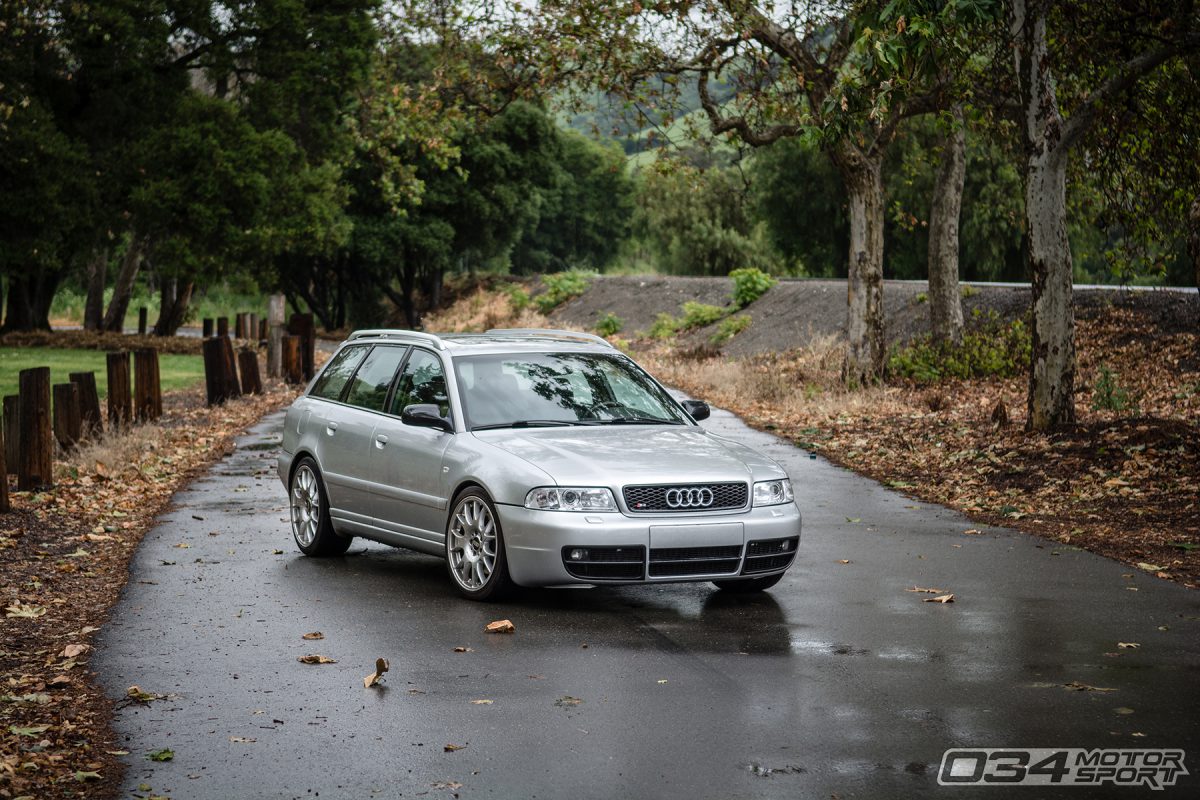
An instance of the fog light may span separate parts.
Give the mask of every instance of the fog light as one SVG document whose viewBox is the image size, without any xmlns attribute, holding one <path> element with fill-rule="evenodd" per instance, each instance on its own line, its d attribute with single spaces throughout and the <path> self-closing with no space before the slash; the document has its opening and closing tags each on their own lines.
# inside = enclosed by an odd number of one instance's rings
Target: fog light
<svg viewBox="0 0 1200 800">
<path fill-rule="evenodd" d="M 574 549 L 570 551 L 569 556 L 570 560 L 579 561 L 585 558 L 586 554 L 586 550 L 580 549 Z"/>
<path fill-rule="evenodd" d="M 788 540 L 783 540 L 780 545 L 780 551 L 786 551 L 789 549 L 790 543 Z"/>
</svg>

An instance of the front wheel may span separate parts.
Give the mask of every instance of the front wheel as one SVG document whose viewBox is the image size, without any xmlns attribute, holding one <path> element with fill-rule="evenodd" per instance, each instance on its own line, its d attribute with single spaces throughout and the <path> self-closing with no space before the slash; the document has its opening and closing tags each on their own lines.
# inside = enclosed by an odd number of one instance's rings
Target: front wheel
<svg viewBox="0 0 1200 800">
<path fill-rule="evenodd" d="M 446 534 L 446 562 L 449 573 L 460 594 L 469 599 L 479 601 L 494 601 L 500 599 L 511 591 L 513 585 L 508 572 L 503 536 L 494 505 L 486 493 L 478 487 L 472 487 L 463 491 L 457 498 L 448 522 Z"/>
<path fill-rule="evenodd" d="M 714 586 L 723 591 L 734 593 L 757 593 L 773 587 L 782 579 L 784 573 L 757 578 L 734 580 L 723 580 L 713 581 Z"/>
<path fill-rule="evenodd" d="M 342 537 L 334 531 L 329 513 L 327 494 L 323 485 L 319 469 L 312 458 L 305 456 L 300 460 L 291 478 L 290 495 L 291 524 L 294 538 L 298 547 L 304 554 L 317 557 L 343 554 L 352 543 L 352 537 Z"/>
</svg>

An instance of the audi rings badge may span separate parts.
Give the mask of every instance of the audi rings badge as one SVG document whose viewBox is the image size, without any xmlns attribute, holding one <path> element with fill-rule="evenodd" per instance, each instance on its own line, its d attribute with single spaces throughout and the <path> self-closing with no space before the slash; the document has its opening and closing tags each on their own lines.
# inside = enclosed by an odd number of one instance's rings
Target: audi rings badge
<svg viewBox="0 0 1200 800">
<path fill-rule="evenodd" d="M 711 506 L 714 500 L 713 492 L 707 487 L 680 487 L 668 489 L 665 494 L 665 502 L 669 508 L 705 508 Z"/>
</svg>

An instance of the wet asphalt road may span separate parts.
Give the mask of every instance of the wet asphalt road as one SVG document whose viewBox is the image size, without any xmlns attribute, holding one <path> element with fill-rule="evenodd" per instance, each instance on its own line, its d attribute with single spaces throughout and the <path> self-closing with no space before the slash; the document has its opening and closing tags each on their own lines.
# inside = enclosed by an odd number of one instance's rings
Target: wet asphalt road
<svg viewBox="0 0 1200 800">
<path fill-rule="evenodd" d="M 523 592 L 514 602 L 491 607 L 457 599 L 438 559 L 358 541 L 342 559 L 308 560 L 292 544 L 274 461 L 280 415 L 271 416 L 240 440 L 238 451 L 184 491 L 139 548 L 128 587 L 101 635 L 92 665 L 114 699 L 133 683 L 169 698 L 119 711 L 114 724 L 129 752 L 124 796 L 156 794 L 177 798 L 322 797 L 672 798 L 843 797 L 1047 797 L 1043 788 L 996 790 L 937 786 L 942 751 L 950 747 L 1169 747 L 1185 749 L 1191 774 L 1172 792 L 1126 789 L 1111 796 L 1195 796 L 1200 770 L 1200 595 L 1093 555 L 1001 529 L 965 536 L 974 525 L 954 513 L 905 498 L 717 413 L 705 425 L 764 449 L 789 468 L 806 521 L 799 560 L 782 583 L 760 598 L 723 597 L 706 584 Z M 361 682 L 379 655 L 392 662 L 382 688 L 365 690 Z M 924 603 L 912 586 L 952 590 L 954 604 Z M 515 635 L 485 635 L 484 624 L 503 617 L 516 623 Z M 336 664 L 304 666 L 296 658 L 312 652 L 335 658 Z M 146 753 L 171 748 L 173 761 L 151 762 Z M 1084 799 L 1098 793 L 1077 787 L 1058 796 Z M 1114 691 L 1069 691 L 1071 681 Z M 322 642 L 300 639 L 311 630 L 325 633 Z"/>
</svg>

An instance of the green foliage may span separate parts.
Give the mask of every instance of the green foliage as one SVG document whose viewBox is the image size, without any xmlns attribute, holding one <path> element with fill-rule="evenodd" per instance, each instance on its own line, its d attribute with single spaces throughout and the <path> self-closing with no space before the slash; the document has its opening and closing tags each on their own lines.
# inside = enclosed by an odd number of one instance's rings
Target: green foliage
<svg viewBox="0 0 1200 800">
<path fill-rule="evenodd" d="M 598 335 L 606 337 L 610 337 L 621 331 L 625 322 L 612 312 L 608 312 L 598 321 L 595 330 Z"/>
<path fill-rule="evenodd" d="M 965 299 L 978 295 L 980 290 L 975 287 L 968 285 L 960 285 L 960 298 Z"/>
<path fill-rule="evenodd" d="M 1031 339 L 1027 325 L 1018 319 L 1004 325 L 994 311 L 982 319 L 982 326 L 964 332 L 962 345 L 935 343 L 928 336 L 905 347 L 894 350 L 889 357 L 888 370 L 890 374 L 911 379 L 921 383 L 932 383 L 951 378 L 961 379 L 992 376 L 1011 377 L 1028 369 L 1031 349 Z"/>
<path fill-rule="evenodd" d="M 749 327 L 752 321 L 749 313 L 738 316 L 730 316 L 720 321 L 716 330 L 709 339 L 709 343 L 714 346 L 719 346 L 725 343 Z"/>
<path fill-rule="evenodd" d="M 735 307 L 743 308 L 758 299 L 777 283 L 776 279 L 756 268 L 739 268 L 730 272 L 729 277 L 734 281 L 734 288 L 732 298 Z"/>
<path fill-rule="evenodd" d="M 928 302 L 928 294 L 924 292 L 921 292 L 916 295 L 914 299 L 915 303 L 919 305 Z"/>
<path fill-rule="evenodd" d="M 508 298 L 512 309 L 514 313 L 519 314 L 523 311 L 531 304 L 532 300 L 530 294 L 522 285 L 515 283 L 507 283 L 500 286 L 500 291 L 504 293 Z"/>
<path fill-rule="evenodd" d="M 1129 392 L 1118 383 L 1117 377 L 1107 365 L 1101 365 L 1093 392 L 1092 409 L 1116 412 L 1130 411 L 1135 415 L 1139 413 L 1139 405 L 1136 399 L 1130 396 Z"/>
<path fill-rule="evenodd" d="M 541 280 L 545 290 L 533 300 L 543 314 L 549 313 L 560 305 L 584 293 L 587 289 L 593 277 L 592 273 L 572 270 L 543 276 Z"/>
<path fill-rule="evenodd" d="M 654 339 L 669 339 L 675 336 L 681 329 L 681 322 L 667 312 L 660 312 L 647 332 L 647 336 Z"/>
<path fill-rule="evenodd" d="M 722 319 L 730 312 L 728 308 L 686 300 L 681 307 L 683 314 L 681 322 L 681 330 L 685 330 L 710 325 Z"/>
</svg>

